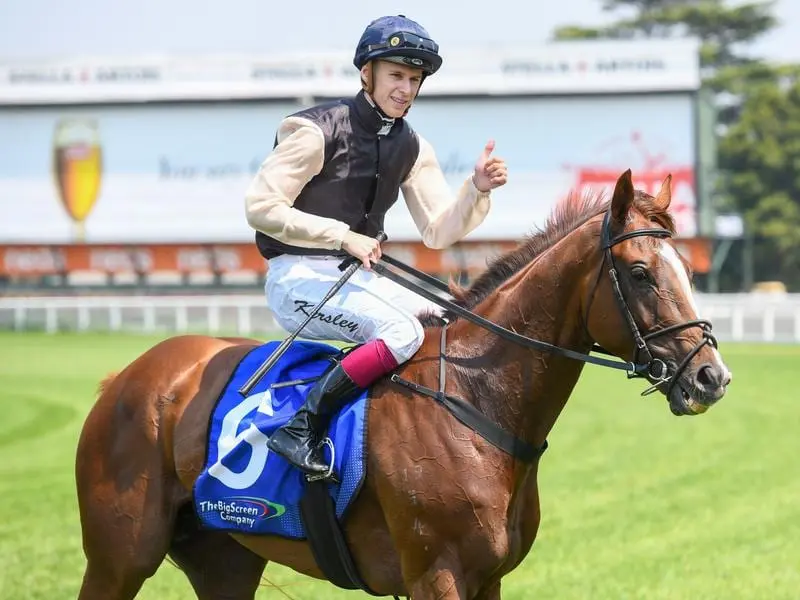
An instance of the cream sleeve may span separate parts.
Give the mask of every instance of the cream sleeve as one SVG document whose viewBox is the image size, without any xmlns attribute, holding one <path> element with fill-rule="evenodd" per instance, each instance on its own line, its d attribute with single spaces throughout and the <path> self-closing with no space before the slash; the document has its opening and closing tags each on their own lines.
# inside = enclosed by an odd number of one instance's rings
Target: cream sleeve
<svg viewBox="0 0 800 600">
<path fill-rule="evenodd" d="M 480 192 L 475 186 L 470 175 L 463 183 L 454 196 L 440 167 L 433 148 L 423 137 L 419 136 L 420 150 L 418 158 L 401 187 L 408 208 L 426 246 L 436 249 L 445 248 L 459 241 L 483 222 L 490 208 L 490 192 Z"/>
<path fill-rule="evenodd" d="M 340 249 L 345 233 L 350 229 L 346 223 L 333 219 L 310 214 L 294 208 L 293 204 L 304 187 L 322 168 L 324 162 L 325 142 L 322 130 L 312 121 L 298 117 L 288 117 L 280 124 L 277 135 L 278 144 L 263 162 L 245 194 L 245 211 L 248 224 L 253 228 L 281 242 L 303 247 L 322 249 Z"/>
</svg>

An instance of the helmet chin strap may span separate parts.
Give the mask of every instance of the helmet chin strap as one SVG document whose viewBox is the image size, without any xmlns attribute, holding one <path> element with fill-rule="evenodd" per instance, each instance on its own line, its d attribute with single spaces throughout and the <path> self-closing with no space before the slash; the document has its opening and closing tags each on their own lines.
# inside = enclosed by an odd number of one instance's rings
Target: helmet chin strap
<svg viewBox="0 0 800 600">
<path fill-rule="evenodd" d="M 388 134 L 394 124 L 395 120 L 394 118 L 387 116 L 377 103 L 373 99 L 370 92 L 368 90 L 365 95 L 366 98 L 370 104 L 380 117 L 383 123 L 381 128 L 379 129 L 378 134 L 380 136 Z"/>
</svg>

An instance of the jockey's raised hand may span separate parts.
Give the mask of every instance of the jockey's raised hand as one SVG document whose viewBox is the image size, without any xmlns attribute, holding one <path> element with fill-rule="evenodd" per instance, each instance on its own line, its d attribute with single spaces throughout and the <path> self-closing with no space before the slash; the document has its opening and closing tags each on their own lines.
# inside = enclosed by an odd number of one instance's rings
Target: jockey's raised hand
<svg viewBox="0 0 800 600">
<path fill-rule="evenodd" d="M 380 244 L 377 239 L 360 234 L 349 230 L 345 235 L 342 244 L 342 249 L 352 256 L 359 259 L 363 264 L 366 269 L 370 269 L 372 263 L 375 263 L 382 255 Z"/>
<path fill-rule="evenodd" d="M 473 177 L 473 182 L 477 189 L 482 192 L 486 192 L 503 185 L 507 182 L 507 166 L 504 159 L 490 156 L 495 146 L 494 140 L 489 140 L 475 165 Z"/>
</svg>

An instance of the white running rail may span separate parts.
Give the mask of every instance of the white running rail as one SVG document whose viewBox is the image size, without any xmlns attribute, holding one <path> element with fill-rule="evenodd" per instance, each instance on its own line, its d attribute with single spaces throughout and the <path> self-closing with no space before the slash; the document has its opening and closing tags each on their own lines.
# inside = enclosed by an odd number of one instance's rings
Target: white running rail
<svg viewBox="0 0 800 600">
<path fill-rule="evenodd" d="M 0 329 L 21 331 L 36 330 L 52 333 L 63 331 L 115 331 L 153 333 L 194 332 L 215 334 L 219 333 L 245 335 L 281 333 L 262 295 L 217 295 L 196 296 L 148 296 L 14 297 L 0 298 Z M 715 333 L 720 341 L 780 343 L 800 344 L 800 294 L 777 295 L 761 294 L 698 294 L 696 298 L 701 316 L 712 321 Z"/>
</svg>

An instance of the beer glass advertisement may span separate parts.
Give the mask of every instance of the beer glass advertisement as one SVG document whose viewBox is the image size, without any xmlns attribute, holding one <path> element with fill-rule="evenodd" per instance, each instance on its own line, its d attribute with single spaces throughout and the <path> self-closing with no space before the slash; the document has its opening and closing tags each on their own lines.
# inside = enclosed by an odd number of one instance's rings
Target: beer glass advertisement
<svg viewBox="0 0 800 600">
<path fill-rule="evenodd" d="M 244 215 L 244 192 L 272 145 L 279 120 L 302 107 L 289 102 L 215 103 L 16 108 L 0 108 L 0 198 L 5 214 L 0 226 L 0 243 L 115 243 L 240 242 L 254 239 Z M 468 176 L 487 139 L 496 139 L 496 154 L 509 162 L 509 184 L 494 192 L 493 208 L 486 220 L 468 239 L 516 239 L 543 223 L 555 203 L 570 191 L 607 190 L 625 169 L 632 168 L 637 186 L 653 192 L 669 172 L 673 175 L 673 205 L 681 237 L 690 237 L 697 233 L 691 97 L 682 95 L 544 98 L 420 99 L 409 115 L 410 124 L 434 145 L 441 165 L 454 189 Z M 387 230 L 394 241 L 420 239 L 400 199 L 387 218 Z"/>
</svg>

